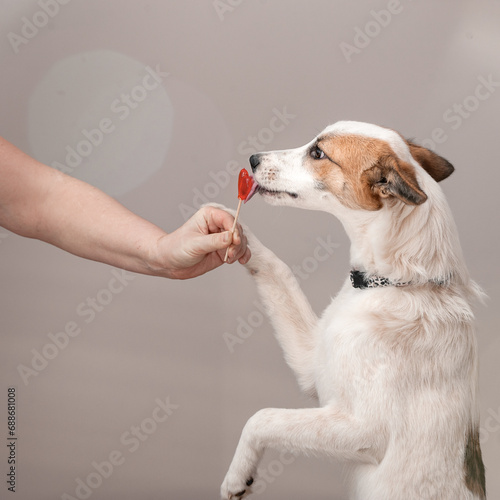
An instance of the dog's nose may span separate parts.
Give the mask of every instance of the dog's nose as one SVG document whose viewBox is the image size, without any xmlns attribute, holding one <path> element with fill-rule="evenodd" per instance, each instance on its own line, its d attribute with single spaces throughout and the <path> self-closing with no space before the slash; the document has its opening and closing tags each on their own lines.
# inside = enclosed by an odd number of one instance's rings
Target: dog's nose
<svg viewBox="0 0 500 500">
<path fill-rule="evenodd" d="M 260 163 L 260 155 L 258 154 L 253 154 L 249 159 L 250 164 L 252 169 L 252 172 L 256 172 L 255 171 L 257 167 Z"/>
</svg>

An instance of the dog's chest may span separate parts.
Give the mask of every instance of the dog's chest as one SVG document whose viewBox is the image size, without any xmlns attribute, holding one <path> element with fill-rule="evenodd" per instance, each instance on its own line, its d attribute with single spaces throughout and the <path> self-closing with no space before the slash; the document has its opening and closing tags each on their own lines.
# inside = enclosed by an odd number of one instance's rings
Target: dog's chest
<svg viewBox="0 0 500 500">
<path fill-rule="evenodd" d="M 319 340 L 316 355 L 316 388 L 322 405 L 331 400 L 350 406 L 355 405 L 357 401 L 366 401 L 373 397 L 378 397 L 380 392 L 384 392 L 384 387 L 388 382 L 390 374 L 391 355 L 380 335 L 380 325 L 377 325 L 374 312 L 375 303 L 368 302 L 356 291 L 346 288 L 338 295 L 326 310 L 319 324 Z"/>
</svg>

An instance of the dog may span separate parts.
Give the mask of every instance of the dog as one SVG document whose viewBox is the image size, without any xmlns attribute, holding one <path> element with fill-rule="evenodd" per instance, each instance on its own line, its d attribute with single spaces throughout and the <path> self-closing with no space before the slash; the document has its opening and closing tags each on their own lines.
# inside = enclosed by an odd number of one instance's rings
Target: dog
<svg viewBox="0 0 500 500">
<path fill-rule="evenodd" d="M 240 499 L 250 494 L 260 459 L 267 448 L 306 454 L 322 455 L 352 463 L 349 482 L 350 498 L 362 500 L 485 500 L 485 473 L 479 441 L 478 363 L 472 304 L 483 292 L 469 277 L 451 212 L 438 182 L 449 176 L 455 168 L 441 156 L 408 140 L 394 130 L 361 122 L 343 121 L 332 124 L 305 146 L 294 149 L 253 154 L 250 162 L 258 193 L 270 204 L 325 211 L 339 218 L 351 241 L 350 259 L 352 270 L 340 291 L 319 319 L 315 315 L 289 267 L 245 228 L 252 256 L 246 265 L 254 279 L 288 364 L 294 372 L 302 390 L 319 401 L 318 407 L 302 409 L 261 409 L 247 421 L 221 489 L 222 499 Z"/>
</svg>

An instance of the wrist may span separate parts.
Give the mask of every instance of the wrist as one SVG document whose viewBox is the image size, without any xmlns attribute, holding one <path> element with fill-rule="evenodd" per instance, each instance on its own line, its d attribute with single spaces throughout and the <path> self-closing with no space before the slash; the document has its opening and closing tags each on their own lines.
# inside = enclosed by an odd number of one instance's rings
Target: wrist
<svg viewBox="0 0 500 500">
<path fill-rule="evenodd" d="M 171 238 L 170 234 L 164 232 L 155 239 L 148 252 L 144 264 L 147 270 L 146 274 L 148 274 L 161 277 L 174 278 L 174 274 L 173 267 L 169 261 L 171 243 Z"/>
</svg>

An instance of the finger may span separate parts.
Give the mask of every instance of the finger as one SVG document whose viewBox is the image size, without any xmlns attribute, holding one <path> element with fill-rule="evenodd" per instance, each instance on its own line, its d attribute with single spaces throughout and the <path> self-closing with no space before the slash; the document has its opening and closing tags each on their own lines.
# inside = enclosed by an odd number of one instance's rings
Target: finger
<svg viewBox="0 0 500 500">
<path fill-rule="evenodd" d="M 231 263 L 239 260 L 244 257 L 248 249 L 247 244 L 247 239 L 242 233 L 238 234 L 239 243 L 237 245 L 235 235 L 233 235 L 233 243 L 230 248 L 229 252 Z M 249 255 L 247 259 L 249 259 Z"/>
<path fill-rule="evenodd" d="M 184 250 L 190 256 L 189 259 L 190 265 L 198 264 L 203 261 L 217 262 L 221 264 L 224 256 L 225 250 L 231 243 L 231 233 L 226 231 L 221 233 L 215 233 L 197 236 L 191 239 L 189 247 Z"/>
<path fill-rule="evenodd" d="M 250 260 L 251 256 L 251 252 L 249 247 L 247 247 L 244 255 L 238 259 L 238 262 L 243 265 L 247 263 Z"/>
<path fill-rule="evenodd" d="M 200 254 L 208 254 L 217 251 L 225 249 L 231 245 L 232 240 L 232 236 L 230 231 L 226 231 L 222 232 L 214 233 L 204 236 L 200 237 L 198 243 L 198 249 Z"/>
<path fill-rule="evenodd" d="M 223 231 L 231 231 L 234 221 L 234 217 L 229 213 L 224 210 L 217 208 L 207 206 L 209 207 L 203 207 L 201 210 L 208 226 L 209 232 L 213 233 Z"/>
<path fill-rule="evenodd" d="M 242 241 L 242 229 L 240 225 L 238 223 L 233 234 L 232 243 L 232 244 L 237 246 L 241 245 Z"/>
</svg>

